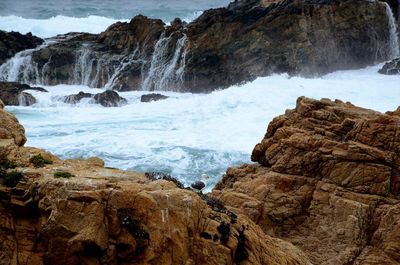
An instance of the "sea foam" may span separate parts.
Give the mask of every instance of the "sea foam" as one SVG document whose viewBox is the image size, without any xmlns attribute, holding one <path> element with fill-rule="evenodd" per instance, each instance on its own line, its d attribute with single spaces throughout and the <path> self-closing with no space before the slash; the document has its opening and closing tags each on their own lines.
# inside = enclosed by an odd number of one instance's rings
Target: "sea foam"
<svg viewBox="0 0 400 265">
<path fill-rule="evenodd" d="M 83 32 L 95 34 L 100 33 L 107 29 L 111 25 L 119 21 L 124 22 L 130 21 L 130 19 L 121 19 L 121 20 L 99 16 L 92 15 L 85 17 L 71 17 L 60 15 L 46 19 L 36 19 L 20 17 L 20 16 L 11 15 L 9 16 L 0 16 L 0 30 L 9 31 L 16 31 L 25 34 L 29 32 L 41 38 L 48 38 L 53 37 L 59 34 L 63 34 L 71 32 Z M 189 22 L 193 20 L 203 13 L 200 11 L 195 11 L 182 18 L 183 21 Z M 169 20 L 164 22 L 169 24 Z"/>
<path fill-rule="evenodd" d="M 351 102 L 356 105 L 381 111 L 394 110 L 400 105 L 400 76 L 388 76 L 377 74 L 380 64 L 366 69 L 336 72 L 319 78 L 309 79 L 298 77 L 290 77 L 286 74 L 259 78 L 242 86 L 237 86 L 207 94 L 200 94 L 161 92 L 171 97 L 163 101 L 142 104 L 139 97 L 147 92 L 121 92 L 120 95 L 128 99 L 128 105 L 118 108 L 105 108 L 91 104 L 89 99 L 77 105 L 68 105 L 61 102 L 61 97 L 81 91 L 96 93 L 104 91 L 100 89 L 91 89 L 85 86 L 73 86 L 61 85 L 53 87 L 46 87 L 51 93 L 31 92 L 38 100 L 37 104 L 31 107 L 6 107 L 15 113 L 27 131 L 28 145 L 46 149 L 64 158 L 99 156 L 105 160 L 108 166 L 141 171 L 164 171 L 177 177 L 187 184 L 197 180 L 204 174 L 211 176 L 207 183 L 209 188 L 218 181 L 227 167 L 250 162 L 250 154 L 255 144 L 260 141 L 265 133 L 267 125 L 275 116 L 280 115 L 287 109 L 294 108 L 297 97 L 304 96 L 318 99 L 323 98 L 339 99 Z"/>
</svg>

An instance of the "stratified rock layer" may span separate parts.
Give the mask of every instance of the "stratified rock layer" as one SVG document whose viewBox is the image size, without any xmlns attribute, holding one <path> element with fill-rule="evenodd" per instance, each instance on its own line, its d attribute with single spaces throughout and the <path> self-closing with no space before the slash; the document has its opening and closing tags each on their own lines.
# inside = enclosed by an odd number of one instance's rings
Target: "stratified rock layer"
<svg viewBox="0 0 400 265">
<path fill-rule="evenodd" d="M 259 163 L 230 169 L 212 193 L 235 211 L 244 213 L 261 226 L 266 233 L 289 241 L 303 250 L 314 264 L 400 264 L 400 185 L 400 111 L 383 114 L 338 101 L 323 100 L 319 101 L 305 98 L 298 98 L 296 109 L 286 111 L 285 115 L 275 118 L 270 124 L 264 139 L 253 149 L 252 160 Z"/>
<path fill-rule="evenodd" d="M 104 162 L 97 158 L 85 160 L 61 160 L 54 156 L 39 149 L 23 147 L 25 140 L 23 128 L 12 115 L 0 110 L 0 265 L 23 264 L 37 265 L 42 264 L 185 264 L 286 264 L 290 265 L 310 264 L 304 253 L 288 242 L 266 236 L 259 227 L 242 214 L 238 216 L 222 207 L 212 198 L 179 188 L 172 182 L 164 180 L 152 180 L 143 174 L 123 171 L 104 167 Z"/>
</svg>

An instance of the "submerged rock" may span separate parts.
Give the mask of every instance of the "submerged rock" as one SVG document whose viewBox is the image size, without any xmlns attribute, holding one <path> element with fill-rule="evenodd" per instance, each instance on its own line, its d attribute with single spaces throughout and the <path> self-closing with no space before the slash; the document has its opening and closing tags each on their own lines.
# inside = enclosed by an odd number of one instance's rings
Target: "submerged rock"
<svg viewBox="0 0 400 265">
<path fill-rule="evenodd" d="M 114 91 L 110 90 L 106 90 L 105 92 L 97 94 L 93 97 L 93 101 L 94 103 L 102 105 L 104 107 L 118 107 L 123 105 L 127 103 L 127 100 L 124 98 L 120 97 L 118 93 Z"/>
<path fill-rule="evenodd" d="M 400 219 L 400 137 L 399 132 L 400 116 L 398 111 L 385 114 L 357 107 L 340 101 L 318 100 L 299 98 L 295 109 L 286 111 L 284 115 L 276 117 L 269 125 L 265 137 L 253 150 L 252 160 L 259 163 L 229 169 L 212 193 L 234 211 L 244 213 L 260 225 L 267 234 L 292 242 L 306 253 L 313 264 L 399 264 L 400 237 L 400 223 L 392 221 Z"/>
<path fill-rule="evenodd" d="M 141 97 L 141 102 L 147 102 L 163 100 L 168 98 L 169 97 L 161 94 L 151 93 L 153 94 L 149 94 L 143 95 Z"/>
<path fill-rule="evenodd" d="M 43 88 L 39 87 L 30 87 L 29 85 L 16 83 L 14 82 L 0 82 L 0 98 L 4 103 L 5 105 L 28 106 L 32 105 L 36 103 L 36 99 L 30 94 L 26 92 L 23 91 L 27 90 L 33 90 L 42 92 L 46 92 L 48 91 Z"/>
<path fill-rule="evenodd" d="M 385 64 L 378 72 L 382 74 L 389 75 L 400 75 L 400 58 L 397 58 Z"/>
<path fill-rule="evenodd" d="M 205 200 L 195 192 L 178 188 L 173 182 L 165 180 L 150 180 L 144 174 L 104 168 L 104 163 L 98 159 L 78 160 L 61 160 L 39 149 L 26 147 L 20 147 L 24 142 L 14 142 L 17 135 L 24 136 L 23 128 L 12 115 L 0 110 L 0 214 L 0 265 L 27 264 L 33 265 L 50 264 L 70 265 L 81 264 L 206 264 L 268 264 L 273 265 L 288 264 L 311 265 L 303 253 L 290 243 L 265 235 L 261 228 L 244 216 L 237 216 L 230 212 L 219 208 L 213 208 L 208 204 L 212 199 Z M 32 157 L 40 156 L 53 162 L 43 167 L 36 167 L 30 163 Z"/>
<path fill-rule="evenodd" d="M 86 93 L 81 91 L 77 94 L 75 94 L 64 97 L 63 100 L 64 103 L 72 104 L 76 104 L 80 102 L 83 98 L 91 98 L 95 95 L 88 93 Z"/>
<path fill-rule="evenodd" d="M 188 25 L 177 19 L 168 27 L 160 20 L 137 16 L 127 23 L 117 22 L 100 34 L 76 34 L 60 39 L 56 43 L 31 53 L 32 72 L 23 76 L 23 81 L 28 83 L 38 78 L 50 86 L 62 83 L 87 85 L 91 87 L 106 87 L 117 91 L 138 90 L 162 90 L 185 92 L 206 92 L 253 80 L 257 77 L 278 73 L 312 76 L 345 69 L 360 68 L 390 59 L 392 49 L 390 45 L 392 36 L 389 31 L 387 4 L 379 1 L 354 1 L 330 0 L 326 1 L 300 0 L 288 1 L 251 0 L 245 1 L 236 1 L 225 8 L 207 10 L 199 17 Z"/>
<path fill-rule="evenodd" d="M 0 65 L 4 63 L 8 59 L 12 57 L 17 53 L 23 50 L 32 49 L 36 47 L 45 41 L 31 34 L 32 33 L 28 33 L 24 35 L 17 32 L 7 32 L 0 30 Z"/>
</svg>

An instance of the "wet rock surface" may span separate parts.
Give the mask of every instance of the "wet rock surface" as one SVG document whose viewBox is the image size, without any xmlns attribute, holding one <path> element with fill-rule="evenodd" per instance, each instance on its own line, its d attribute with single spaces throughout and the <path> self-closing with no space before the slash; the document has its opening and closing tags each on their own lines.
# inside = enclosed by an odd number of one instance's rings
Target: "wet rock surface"
<svg viewBox="0 0 400 265">
<path fill-rule="evenodd" d="M 32 87 L 28 85 L 12 82 L 0 82 L 0 98 L 6 106 L 7 105 L 15 105 L 28 106 L 32 105 L 36 103 L 36 99 L 30 94 L 26 92 L 23 91 L 27 90 L 31 90 L 43 92 L 47 92 L 48 91 L 40 87 Z"/>
<path fill-rule="evenodd" d="M 141 102 L 145 102 L 145 103 L 154 101 L 158 101 L 163 100 L 168 98 L 169 97 L 161 94 L 151 93 L 153 94 L 149 94 L 143 95 L 141 97 Z"/>
<path fill-rule="evenodd" d="M 17 32 L 7 32 L 0 30 L 0 65 L 4 63 L 8 59 L 12 57 L 17 53 L 23 50 L 36 48 L 36 47 L 45 41 L 31 34 L 32 33 L 28 33 L 24 35 Z"/>
<path fill-rule="evenodd" d="M 360 108 L 340 101 L 318 100 L 299 98 L 295 109 L 286 111 L 284 115 L 275 118 L 269 125 L 265 137 L 253 150 L 252 158 L 257 164 L 228 169 L 222 180 L 213 191 L 213 195 L 222 201 L 234 211 L 244 213 L 263 228 L 266 233 L 291 242 L 303 250 L 314 264 L 400 264 L 398 253 L 400 246 L 398 239 L 400 227 L 397 221 L 400 202 L 400 116 L 398 111 L 382 113 Z"/>
<path fill-rule="evenodd" d="M 397 58 L 385 64 L 378 72 L 382 74 L 389 75 L 400 75 L 400 58 Z"/>
<path fill-rule="evenodd" d="M 103 106 L 104 107 L 119 107 L 126 104 L 127 102 L 128 101 L 124 98 L 120 97 L 118 93 L 114 91 L 110 90 L 106 90 L 105 92 L 99 93 L 93 96 L 93 103 L 99 104 Z"/>
<path fill-rule="evenodd" d="M 193 22 L 186 24 L 177 19 L 168 27 L 160 20 L 138 16 L 126 23 L 119 22 L 110 26 L 107 30 L 100 34 L 69 34 L 59 42 L 32 53 L 32 61 L 38 69 L 39 77 L 26 72 L 21 81 L 27 82 L 38 79 L 50 85 L 65 83 L 81 84 L 93 87 L 106 87 L 117 91 L 138 90 L 161 90 L 187 92 L 206 92 L 253 80 L 257 77 L 286 72 L 292 75 L 314 76 L 342 69 L 360 68 L 390 59 L 390 38 L 386 4 L 378 1 L 341 1 L 337 0 L 319 1 L 312 0 L 252 1 L 237 1 L 224 8 L 207 10 Z"/>
<path fill-rule="evenodd" d="M 178 188 L 174 182 L 163 179 L 151 179 L 140 173 L 128 172 L 104 167 L 104 162 L 97 158 L 70 160 L 62 160 L 42 150 L 23 146 L 25 138 L 23 128 L 12 115 L 0 109 L 0 265 L 29 264 L 35 265 L 46 264 L 74 265 L 79 264 L 238 264 L 311 264 L 304 254 L 290 243 L 265 235 L 259 227 L 242 214 L 238 216 L 215 205 L 216 199 L 207 198 L 189 190 Z M 38 158 L 47 162 L 38 164 Z"/>
<path fill-rule="evenodd" d="M 64 103 L 72 104 L 76 104 L 80 102 L 82 99 L 87 98 L 92 98 L 94 95 L 95 94 L 87 93 L 81 91 L 77 94 L 75 94 L 64 97 L 63 100 Z"/>
</svg>

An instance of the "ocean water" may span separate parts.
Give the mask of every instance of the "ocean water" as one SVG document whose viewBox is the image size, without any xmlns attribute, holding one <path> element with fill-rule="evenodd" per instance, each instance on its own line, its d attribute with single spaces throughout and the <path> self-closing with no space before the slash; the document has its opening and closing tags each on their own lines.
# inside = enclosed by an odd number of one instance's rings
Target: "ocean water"
<svg viewBox="0 0 400 265">
<path fill-rule="evenodd" d="M 140 96 L 146 92 L 124 92 L 119 94 L 128 99 L 128 105 L 117 108 L 105 108 L 92 104 L 87 100 L 75 105 L 68 105 L 61 102 L 61 97 L 83 91 L 93 93 L 104 91 L 104 89 L 93 89 L 85 86 L 63 85 L 48 87 L 49 93 L 30 92 L 38 99 L 38 103 L 30 107 L 6 107 L 15 114 L 26 129 L 28 141 L 27 145 L 45 149 L 63 158 L 85 158 L 97 156 L 105 160 L 107 166 L 139 171 L 156 171 L 172 174 L 187 185 L 207 175 L 207 190 L 211 189 L 228 167 L 250 162 L 250 155 L 254 145 L 260 141 L 265 133 L 268 124 L 275 116 L 283 114 L 286 109 L 295 107 L 296 97 L 305 96 L 316 98 L 340 99 L 367 108 L 371 108 L 382 112 L 396 109 L 400 104 L 400 76 L 387 76 L 378 74 L 377 70 L 383 65 L 376 65 L 365 69 L 336 72 L 319 78 L 311 79 L 281 75 L 259 78 L 242 86 L 235 86 L 208 94 L 198 94 L 165 92 L 170 98 L 163 101 L 148 103 L 140 103 Z M 157 0 L 137 1 L 129 0 L 110 1 L 90 0 L 86 1 L 66 0 L 60 1 L 38 0 L 0 0 L 0 29 L 9 31 L 30 32 L 44 38 L 73 31 L 99 33 L 116 21 L 126 21 L 140 13 L 153 17 L 160 18 L 167 22 L 178 16 L 190 22 L 205 9 L 226 5 L 229 1 L 221 0 Z"/>
<path fill-rule="evenodd" d="M 0 0 L 0 29 L 8 31 L 17 31 L 23 33 L 31 32 L 35 35 L 44 38 L 52 37 L 58 34 L 62 34 L 70 32 L 80 32 L 99 33 L 103 31 L 110 25 L 118 21 L 128 21 L 136 15 L 141 14 L 154 18 L 162 19 L 166 23 L 171 22 L 174 18 L 178 17 L 186 21 L 191 21 L 200 15 L 206 9 L 226 6 L 231 1 L 227 0 L 145 0 L 87 0 L 83 1 L 79 0 Z"/>
<path fill-rule="evenodd" d="M 64 104 L 59 101 L 61 96 L 84 91 L 93 93 L 103 91 L 82 86 L 71 86 L 61 85 L 53 87 L 46 87 L 51 93 L 32 92 L 39 102 L 31 107 L 6 107 L 10 111 L 15 113 L 27 131 L 28 145 L 46 149 L 64 158 L 72 158 L 97 156 L 103 158 L 108 166 L 132 170 L 147 171 L 162 171 L 176 176 L 187 185 L 201 178 L 204 174 L 211 177 L 207 181 L 209 189 L 217 182 L 228 167 L 250 162 L 250 155 L 254 145 L 260 141 L 265 133 L 268 124 L 275 116 L 283 114 L 286 109 L 294 108 L 297 97 L 304 96 L 315 98 L 341 99 L 363 107 L 370 108 L 383 112 L 396 109 L 400 104 L 400 77 L 380 75 L 377 71 L 381 65 L 364 69 L 336 72 L 320 78 L 310 79 L 281 75 L 259 78 L 253 82 L 208 94 L 166 93 L 170 98 L 163 101 L 148 103 L 140 103 L 140 96 L 146 92 L 124 92 L 119 94 L 128 99 L 128 105 L 118 108 L 104 108 L 86 101 L 74 106 Z"/>
</svg>

